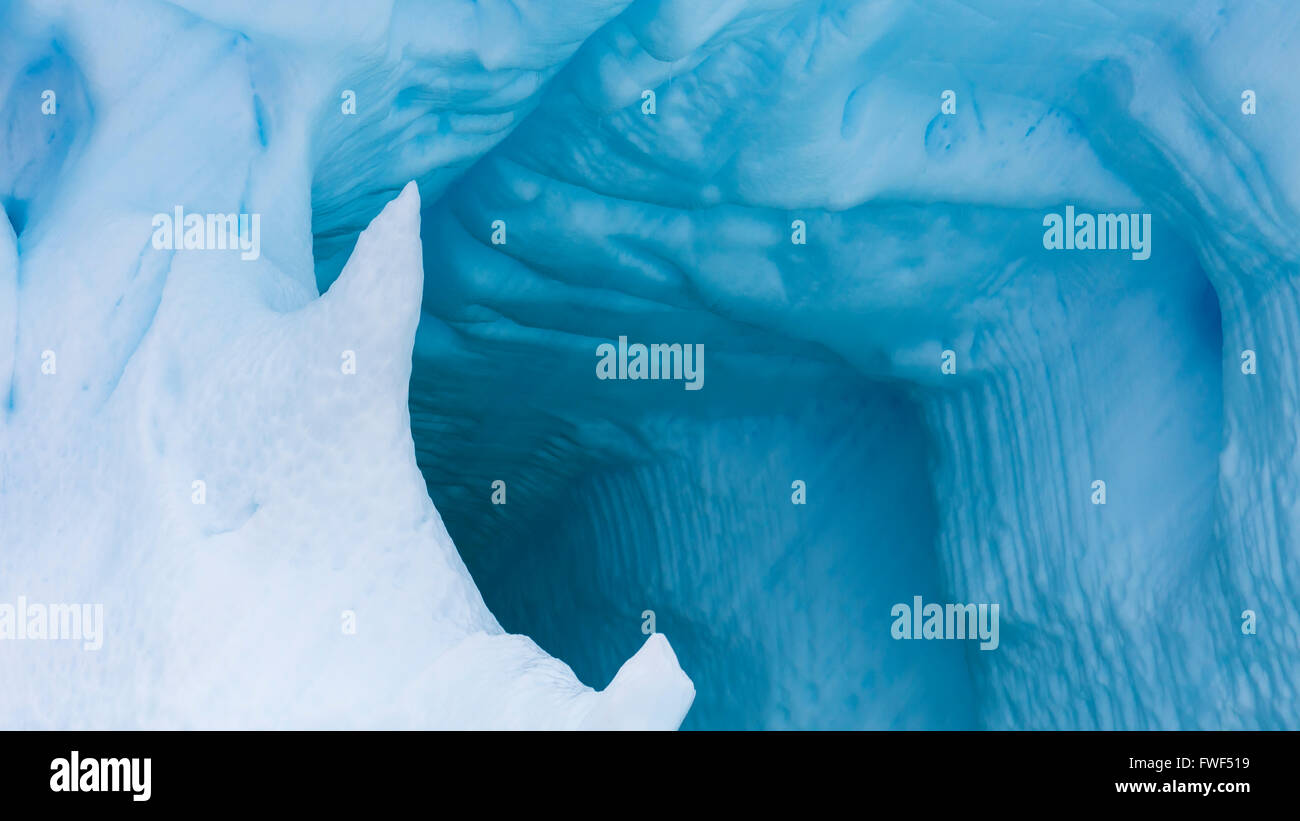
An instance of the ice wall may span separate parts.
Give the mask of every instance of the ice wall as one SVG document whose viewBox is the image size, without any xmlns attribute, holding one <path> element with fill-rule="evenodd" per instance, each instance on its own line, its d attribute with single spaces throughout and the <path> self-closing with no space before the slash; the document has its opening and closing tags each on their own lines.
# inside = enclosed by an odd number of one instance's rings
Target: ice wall
<svg viewBox="0 0 1300 821">
<path fill-rule="evenodd" d="M 1293 262 L 1296 171 L 1282 134 L 1295 113 L 1281 80 L 1295 63 L 1285 44 L 1298 25 L 1295 11 L 1278 4 L 1131 4 L 1119 9 L 1042 9 L 1014 4 L 841 4 L 635 5 L 585 43 L 531 117 L 445 194 L 426 240 L 432 280 L 417 360 L 442 373 L 481 356 L 501 364 L 498 390 L 475 394 L 472 421 L 433 407 L 416 417 L 416 442 L 455 431 L 475 458 L 421 457 L 435 497 L 453 499 L 449 521 L 496 611 L 575 657 L 595 622 L 634 619 L 643 606 L 708 616 L 713 632 L 679 642 L 683 657 L 734 654 L 726 686 L 703 686 L 691 720 L 701 726 L 893 726 L 913 719 L 930 726 L 1051 727 L 1294 727 L 1295 613 L 1279 592 L 1294 589 L 1295 553 L 1286 534 L 1290 411 L 1285 331 L 1243 333 L 1239 325 L 1282 320 Z M 925 583 L 905 574 L 882 583 L 884 594 L 835 605 L 859 574 L 885 575 L 891 553 L 929 542 L 946 600 L 1001 602 L 1005 640 L 997 653 L 966 652 L 967 678 L 940 667 L 928 685 L 972 699 L 974 719 L 891 699 L 857 663 L 886 628 L 887 601 L 904 601 Z M 695 397 L 627 382 L 612 389 L 568 370 L 601 339 L 704 341 L 720 389 Z M 1153 257 L 1045 251 L 1042 217 L 1072 203 L 1081 210 L 1153 213 Z M 492 510 L 482 487 L 511 473 L 547 506 L 524 529 L 585 517 L 589 551 L 500 556 L 499 537 L 521 513 Z M 834 458 L 852 422 L 826 407 L 828 397 L 898 395 L 914 403 L 929 449 L 901 436 L 878 445 L 870 465 Z M 811 520 L 859 522 L 828 540 L 843 562 L 867 552 L 866 567 L 827 579 L 765 558 L 798 543 Z M 839 699 L 815 663 L 780 666 L 781 633 L 849 647 L 834 683 L 850 682 L 867 705 Z M 528 589 L 541 567 L 570 566 L 606 597 L 565 617 Z M 779 444 L 760 436 L 681 469 L 678 447 L 710 454 L 712 415 L 786 429 Z M 758 525 L 793 514 L 787 488 L 814 463 L 832 467 L 813 487 L 833 490 L 795 531 Z M 935 507 L 872 492 L 881 479 L 906 486 L 904 464 L 927 464 Z M 629 458 L 600 450 L 610 422 L 646 448 Z M 594 523 L 643 503 L 662 512 L 639 526 Z M 700 417 L 696 435 L 663 435 L 661 418 Z M 1272 374 L 1242 372 L 1245 348 L 1279 362 Z M 1268 636 L 1242 633 L 1244 610 L 1269 614 Z M 800 413 L 820 418 L 821 441 L 797 441 Z M 745 557 L 723 573 L 697 563 L 715 552 Z M 1274 106 L 1267 116 L 1242 111 L 1244 89 Z M 488 244 L 493 219 L 510 225 L 507 245 Z M 808 245 L 791 244 L 792 220 L 807 222 Z M 881 662 L 895 680 L 912 680 L 907 663 Z M 957 353 L 958 374 L 940 372 L 943 350 Z M 732 591 L 749 583 L 761 592 L 754 607 Z M 1107 482 L 1107 505 L 1091 504 L 1095 480 Z M 840 376 L 831 389 L 811 375 L 824 366 Z M 697 516 L 710 523 L 680 537 L 675 529 Z M 942 113 L 942 91 L 956 91 L 956 113 Z M 642 90 L 656 91 L 656 113 L 646 113 Z"/>
</svg>

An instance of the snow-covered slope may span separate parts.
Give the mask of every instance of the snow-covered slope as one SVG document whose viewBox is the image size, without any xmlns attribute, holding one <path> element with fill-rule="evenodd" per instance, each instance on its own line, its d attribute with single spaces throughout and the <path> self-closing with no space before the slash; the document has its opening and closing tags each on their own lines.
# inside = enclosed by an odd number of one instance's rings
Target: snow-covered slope
<svg viewBox="0 0 1300 821">
<path fill-rule="evenodd" d="M 1297 313 L 1300 105 L 1289 87 L 1300 66 L 1300 9 L 1285 0 L 1114 3 L 614 0 L 550 2 L 211 2 L 99 4 L 0 0 L 0 200 L 0 601 L 104 602 L 105 648 L 87 653 L 56 642 L 0 642 L 0 723 L 23 726 L 678 726 L 697 727 L 1296 728 L 1300 676 Z M 891 604 L 924 600 L 1000 604 L 1000 647 L 891 639 Z M 173 210 L 261 215 L 260 255 L 155 249 L 151 217 Z M 618 340 L 704 346 L 702 385 L 596 379 L 598 346 Z M 1079 212 L 1150 214 L 1149 255 L 1044 248 L 1044 215 Z M 57 113 L 42 113 L 44 90 L 57 90 Z"/>
</svg>

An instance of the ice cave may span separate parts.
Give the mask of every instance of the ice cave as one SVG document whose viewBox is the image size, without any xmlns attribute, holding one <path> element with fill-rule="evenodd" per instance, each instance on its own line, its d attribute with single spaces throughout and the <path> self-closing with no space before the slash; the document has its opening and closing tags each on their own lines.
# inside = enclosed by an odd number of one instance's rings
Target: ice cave
<svg viewBox="0 0 1300 821">
<path fill-rule="evenodd" d="M 1300 729 L 1300 150 L 1300 7 L 1286 0 L 1035 4 L 1018 0 L 320 0 L 310 12 L 291 0 L 0 0 L 0 603 L 0 726 L 11 728 Z M 997 642 L 900 640 L 892 607 L 911 638 L 923 637 L 923 602 L 997 604 Z M 103 604 L 102 647 L 38 638 L 70 627 L 68 603 Z"/>
</svg>

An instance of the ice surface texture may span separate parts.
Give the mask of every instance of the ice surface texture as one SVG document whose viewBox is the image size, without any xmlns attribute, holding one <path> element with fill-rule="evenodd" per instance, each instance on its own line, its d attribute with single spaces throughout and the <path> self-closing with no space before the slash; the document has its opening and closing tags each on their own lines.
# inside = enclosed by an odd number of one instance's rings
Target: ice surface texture
<svg viewBox="0 0 1300 821">
<path fill-rule="evenodd" d="M 104 602 L 107 634 L 99 652 L 59 642 L 0 641 L 0 726 L 299 726 L 704 727 L 1300 728 L 1300 368 L 1300 157 L 1299 10 L 1292 2 L 835 2 L 652 0 L 521 2 L 24 2 L 0 3 L 0 593 L 0 601 Z M 1000 603 L 1001 646 L 892 640 L 890 606 L 919 595 L 927 601 Z M 1151 256 L 1044 250 L 1042 218 L 1065 209 L 1152 214 Z M 596 346 L 618 339 L 704 345 L 705 386 L 595 379 Z M 150 218 L 180 205 L 188 212 L 261 214 L 261 255 L 154 249 Z M 41 113 L 44 90 L 57 90 L 58 113 Z M 791 504 L 793 481 L 807 484 L 807 505 Z M 806 223 L 807 244 L 791 243 L 793 221 Z"/>
</svg>

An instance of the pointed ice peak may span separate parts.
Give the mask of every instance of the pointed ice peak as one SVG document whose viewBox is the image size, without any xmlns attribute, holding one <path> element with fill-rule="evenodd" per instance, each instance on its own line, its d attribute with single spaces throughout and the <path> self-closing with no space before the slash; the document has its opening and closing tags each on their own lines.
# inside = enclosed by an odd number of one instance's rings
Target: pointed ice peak
<svg viewBox="0 0 1300 821">
<path fill-rule="evenodd" d="M 668 640 L 663 634 L 654 633 L 646 640 L 641 649 L 623 664 L 607 688 L 599 694 L 597 704 L 583 721 L 581 729 L 640 730 L 673 730 L 679 727 L 695 697 L 695 686 L 681 668 Z"/>
<path fill-rule="evenodd" d="M 341 341 L 360 344 L 365 338 L 382 345 L 387 339 L 408 363 L 419 317 L 424 277 L 420 233 L 420 196 L 416 182 L 409 182 L 397 197 L 390 201 L 359 236 L 354 249 L 340 275 L 321 300 L 330 316 L 326 324 L 338 333 Z"/>
<path fill-rule="evenodd" d="M 420 198 L 418 188 L 414 181 L 410 181 L 404 187 L 398 196 L 389 202 L 370 223 L 360 236 L 353 254 L 354 259 L 359 251 L 369 252 L 373 246 L 387 247 L 391 244 L 408 241 L 413 238 L 418 246 L 420 223 Z"/>
</svg>

